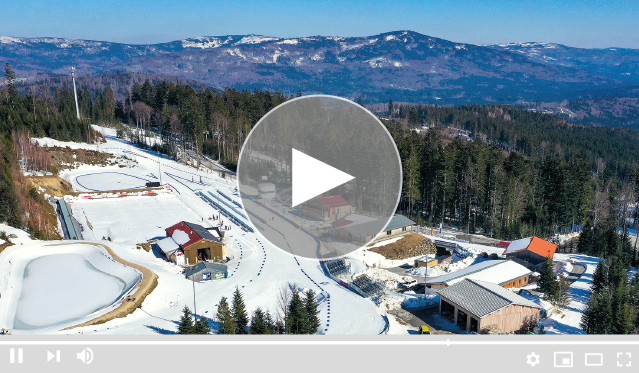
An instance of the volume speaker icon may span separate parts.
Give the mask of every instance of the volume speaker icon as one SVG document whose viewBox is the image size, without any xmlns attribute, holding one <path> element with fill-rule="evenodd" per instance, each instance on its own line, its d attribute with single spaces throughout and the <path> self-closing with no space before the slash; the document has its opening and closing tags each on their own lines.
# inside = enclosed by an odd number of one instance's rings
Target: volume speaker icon
<svg viewBox="0 0 639 373">
<path fill-rule="evenodd" d="M 88 348 L 84 348 L 81 352 L 77 353 L 77 359 L 81 361 L 86 364 L 91 364 L 93 360 L 94 355 L 92 349 Z"/>
</svg>

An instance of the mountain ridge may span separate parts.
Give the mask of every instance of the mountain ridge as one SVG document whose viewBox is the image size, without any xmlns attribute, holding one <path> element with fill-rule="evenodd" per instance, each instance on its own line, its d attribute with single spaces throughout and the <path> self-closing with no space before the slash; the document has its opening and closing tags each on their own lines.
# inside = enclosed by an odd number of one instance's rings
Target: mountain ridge
<svg viewBox="0 0 639 373">
<path fill-rule="evenodd" d="M 284 92 L 323 93 L 353 98 L 361 97 L 371 102 L 383 102 L 392 99 L 405 101 L 450 104 L 479 103 L 509 103 L 569 99 L 583 90 L 622 87 L 625 83 L 623 77 L 613 71 L 610 64 L 588 65 L 586 69 L 583 63 L 564 64 L 550 62 L 531 48 L 509 44 L 485 46 L 455 42 L 406 30 L 359 37 L 319 36 L 283 38 L 260 35 L 201 36 L 154 44 L 129 44 L 100 41 L 46 37 L 32 38 L 0 36 L 0 62 L 10 62 L 20 76 L 33 76 L 37 74 L 67 74 L 69 66 L 76 66 L 79 75 L 88 75 L 120 71 L 178 76 L 218 88 L 259 89 L 280 90 Z"/>
</svg>

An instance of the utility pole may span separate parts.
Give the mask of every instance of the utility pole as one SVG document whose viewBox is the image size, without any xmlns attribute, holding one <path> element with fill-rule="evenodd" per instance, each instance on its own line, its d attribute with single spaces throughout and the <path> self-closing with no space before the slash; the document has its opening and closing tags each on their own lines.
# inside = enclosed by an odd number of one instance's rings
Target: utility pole
<svg viewBox="0 0 639 373">
<path fill-rule="evenodd" d="M 78 120 L 82 119 L 80 117 L 80 113 L 78 103 L 77 92 L 76 88 L 75 75 L 75 67 L 71 67 L 71 72 L 73 85 L 75 102 L 77 118 Z"/>
<path fill-rule="evenodd" d="M 443 192 L 442 209 L 442 213 L 440 229 L 440 234 L 442 233 L 443 229 L 444 219 L 445 209 L 445 205 L 446 185 L 446 173 L 444 173 L 444 179 Z"/>
<path fill-rule="evenodd" d="M 196 301 L 195 289 L 194 280 L 194 273 L 191 278 L 192 280 L 193 288 L 194 306 L 194 318 L 196 322 L 197 320 Z"/>
<path fill-rule="evenodd" d="M 159 147 L 157 153 L 158 163 L 158 167 L 159 179 L 160 185 L 162 185 L 161 180 L 161 160 L 160 156 Z"/>
</svg>

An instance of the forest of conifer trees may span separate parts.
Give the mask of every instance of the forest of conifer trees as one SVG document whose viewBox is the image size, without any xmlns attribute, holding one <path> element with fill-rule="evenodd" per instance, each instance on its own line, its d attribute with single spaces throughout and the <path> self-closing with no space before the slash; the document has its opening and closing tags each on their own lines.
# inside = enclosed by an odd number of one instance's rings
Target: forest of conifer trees
<svg viewBox="0 0 639 373">
<path fill-rule="evenodd" d="M 499 105 L 473 105 L 454 107 L 394 104 L 390 102 L 383 122 L 393 137 L 403 160 L 404 182 L 400 210 L 420 223 L 432 226 L 442 223 L 473 233 L 480 233 L 500 239 L 515 239 L 531 235 L 546 236 L 591 222 L 595 224 L 621 213 L 628 219 L 621 207 L 637 201 L 639 178 L 639 131 L 628 129 L 577 126 L 557 117 Z M 119 101 L 110 86 L 91 88 L 78 86 L 78 97 L 82 121 L 76 118 L 72 87 L 63 84 L 53 91 L 28 89 L 20 96 L 12 83 L 3 86 L 0 107 L 0 133 L 7 144 L 13 131 L 26 131 L 34 137 L 49 136 L 60 140 L 83 141 L 90 139 L 89 124 L 100 124 L 119 128 L 118 132 L 143 146 L 152 143 L 146 138 L 152 133 L 162 139 L 156 149 L 176 158 L 182 146 L 210 156 L 233 170 L 241 147 L 251 129 L 264 114 L 290 98 L 276 91 L 239 91 L 229 88 L 221 91 L 169 81 L 159 81 L 154 84 L 147 80 L 142 84 L 135 82 Z M 18 206 L 0 206 L 0 218 L 18 223 Z M 451 136 L 451 128 L 463 130 L 470 136 Z M 4 80 L 11 82 L 16 79 L 8 65 Z M 10 176 L 0 192 L 10 194 Z M 4 167 L 12 168 L 11 157 L 5 157 Z M 413 128 L 428 125 L 428 130 L 417 133 Z M 11 146 L 4 145 L 3 149 L 10 152 Z"/>
</svg>

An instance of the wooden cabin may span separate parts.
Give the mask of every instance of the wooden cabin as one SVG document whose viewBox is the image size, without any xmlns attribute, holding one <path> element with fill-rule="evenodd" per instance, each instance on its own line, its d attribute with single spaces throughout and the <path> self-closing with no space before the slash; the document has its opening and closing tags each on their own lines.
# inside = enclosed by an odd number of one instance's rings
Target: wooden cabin
<svg viewBox="0 0 639 373">
<path fill-rule="evenodd" d="M 177 264 L 189 266 L 205 261 L 216 260 L 223 260 L 225 256 L 225 246 L 222 242 L 223 234 L 219 229 L 215 227 L 207 229 L 197 224 L 183 221 L 165 229 L 167 235 L 171 240 L 164 239 L 157 242 L 168 259 Z M 184 254 L 183 263 L 177 263 L 179 253 L 178 249 Z"/>
<path fill-rule="evenodd" d="M 303 215 L 308 218 L 321 221 L 329 221 L 338 220 L 350 214 L 355 212 L 355 208 L 342 197 L 338 195 L 335 196 L 316 198 L 303 204 L 302 209 Z"/>
</svg>

